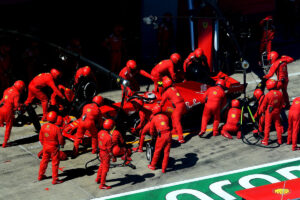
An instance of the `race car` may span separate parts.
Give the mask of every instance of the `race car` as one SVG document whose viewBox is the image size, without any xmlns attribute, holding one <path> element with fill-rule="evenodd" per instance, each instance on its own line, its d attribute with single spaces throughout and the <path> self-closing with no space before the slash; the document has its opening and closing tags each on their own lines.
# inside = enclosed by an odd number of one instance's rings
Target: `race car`
<svg viewBox="0 0 300 200">
<path fill-rule="evenodd" d="M 241 95 L 244 89 L 244 85 L 232 78 L 222 72 L 218 72 L 213 76 L 209 77 L 209 82 L 207 78 L 203 81 L 199 82 L 191 80 L 187 80 L 179 83 L 175 83 L 174 85 L 183 97 L 188 111 L 183 117 L 182 121 L 184 131 L 198 130 L 201 123 L 201 119 L 204 102 L 205 104 L 204 94 L 207 89 L 215 84 L 216 80 L 224 78 L 227 90 L 226 89 L 226 94 L 228 102 Z M 135 99 L 139 99 L 143 100 L 143 106 L 152 107 L 155 103 L 159 103 L 161 101 L 156 96 L 156 92 L 144 91 L 140 91 L 134 93 L 131 97 L 121 102 L 108 102 L 100 108 L 104 119 L 111 118 L 117 121 L 117 129 L 125 136 L 127 132 L 131 132 L 131 129 L 136 127 L 139 122 L 139 117 L 138 112 L 132 103 Z M 63 135 L 74 142 L 76 129 L 78 126 L 78 119 L 65 126 L 63 133 Z M 174 108 L 171 102 L 167 102 L 162 109 L 167 115 L 171 116 Z M 86 145 L 89 144 L 90 135 L 86 133 L 82 144 Z M 223 107 L 224 117 L 228 104 Z"/>
</svg>

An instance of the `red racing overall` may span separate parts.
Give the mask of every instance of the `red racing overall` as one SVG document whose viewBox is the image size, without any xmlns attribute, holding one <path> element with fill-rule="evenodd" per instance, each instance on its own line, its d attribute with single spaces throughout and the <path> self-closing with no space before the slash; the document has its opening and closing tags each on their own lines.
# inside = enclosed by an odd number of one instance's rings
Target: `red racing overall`
<svg viewBox="0 0 300 200">
<path fill-rule="evenodd" d="M 157 92 L 158 86 L 158 82 L 161 81 L 162 81 L 163 76 L 167 76 L 171 77 L 173 81 L 176 79 L 176 75 L 174 71 L 174 65 L 171 59 L 167 59 L 162 61 L 153 68 L 151 72 L 151 76 L 153 77 L 154 85 L 154 91 Z"/>
<path fill-rule="evenodd" d="M 39 178 L 37 179 L 41 180 L 43 177 L 46 171 L 48 163 L 51 158 L 52 161 L 52 173 L 53 185 L 58 179 L 58 171 L 60 159 L 59 154 L 59 145 L 64 147 L 65 142 L 61 133 L 61 129 L 57 126 L 51 123 L 45 123 L 41 128 L 39 135 L 39 140 L 40 142 L 43 146 L 43 154 L 41 162 L 40 161 Z"/>
<path fill-rule="evenodd" d="M 263 144 L 268 145 L 269 135 L 272 123 L 274 120 L 276 130 L 277 132 L 277 139 L 279 144 L 283 143 L 282 142 L 282 138 L 283 128 L 281 124 L 280 118 L 280 114 L 284 101 L 283 103 L 283 98 L 282 93 L 278 90 L 272 89 L 266 94 L 259 111 L 259 115 L 260 115 L 265 112 L 265 124 L 264 135 L 265 133 L 264 139 L 262 142 Z"/>
<path fill-rule="evenodd" d="M 207 124 L 211 117 L 212 116 L 214 117 L 213 128 L 213 135 L 216 136 L 218 135 L 218 130 L 220 119 L 220 114 L 222 106 L 226 102 L 226 98 L 225 93 L 222 87 L 218 86 L 213 86 L 215 87 L 210 87 L 204 94 L 204 98 L 207 99 L 205 105 L 202 117 L 201 130 L 203 134 L 206 130 Z"/>
<path fill-rule="evenodd" d="M 120 147 L 123 146 L 124 146 L 125 141 L 124 140 L 121 133 L 117 130 L 114 129 L 110 131 L 111 137 L 112 135 L 112 142 L 113 146 L 112 150 L 113 154 L 115 157 L 123 155 L 122 160 L 126 160 L 124 159 L 127 158 L 127 160 L 131 161 L 132 159 L 130 158 L 131 154 L 131 150 L 129 148 L 128 150 L 124 147 Z"/>
<path fill-rule="evenodd" d="M 139 74 L 150 79 L 152 79 L 152 76 L 150 74 L 143 70 L 137 69 L 133 71 L 133 70 L 126 66 L 120 71 L 119 76 L 122 78 L 129 81 L 130 85 L 131 86 L 127 87 L 126 95 L 127 97 L 132 95 L 134 91 L 139 91 L 140 89 L 139 83 L 137 82 L 135 78 L 136 74 Z M 124 86 L 122 85 L 121 84 L 122 92 L 124 92 Z"/>
<path fill-rule="evenodd" d="M 240 126 L 239 126 L 241 115 L 241 109 L 239 108 L 230 108 L 228 112 L 227 118 L 227 122 L 226 123 L 223 127 L 221 131 L 221 134 L 225 137 L 232 139 L 232 137 L 230 133 L 229 132 L 237 133 L 237 138 L 240 139 L 241 137 L 241 131 L 239 130 Z"/>
<path fill-rule="evenodd" d="M 61 92 L 58 89 L 55 84 L 53 77 L 50 73 L 42 73 L 37 76 L 29 83 L 28 92 L 28 96 L 26 102 L 25 100 L 25 105 L 27 105 L 31 103 L 34 99 L 35 98 L 39 99 L 41 102 L 43 110 L 43 121 L 46 121 L 46 119 L 48 108 L 48 98 L 47 96 L 41 89 L 48 86 L 52 88 L 53 92 L 63 99 L 65 98 Z"/>
<path fill-rule="evenodd" d="M 288 93 L 287 92 L 288 83 L 289 81 L 288 76 L 287 63 L 293 62 L 294 61 L 293 58 L 292 58 L 288 56 L 282 56 L 282 57 L 274 62 L 271 67 L 268 74 L 263 77 L 267 79 L 271 78 L 276 72 L 278 83 L 278 89 L 281 89 L 282 91 L 285 104 L 285 106 L 289 107 L 290 106 Z"/>
<path fill-rule="evenodd" d="M 3 98 L 1 99 L 0 104 L 4 104 L 0 107 L 0 126 L 2 127 L 4 126 L 4 122 L 6 123 L 6 127 L 4 137 L 4 141 L 2 145 L 3 148 L 5 148 L 8 141 L 10 137 L 11 130 L 13 125 L 14 117 L 14 111 L 15 111 L 19 108 L 19 104 L 20 92 L 13 86 L 6 89 L 3 94 Z"/>
<path fill-rule="evenodd" d="M 150 134 L 153 135 L 157 135 L 156 143 L 155 146 L 155 150 L 152 161 L 150 165 L 150 168 L 155 169 L 157 163 L 160 156 L 160 154 L 162 150 L 164 151 L 164 155 L 162 165 L 162 171 L 164 174 L 168 164 L 170 149 L 171 148 L 172 136 L 170 130 L 169 124 L 169 120 L 167 116 L 163 114 L 157 114 L 152 117 L 150 124 Z"/>
<path fill-rule="evenodd" d="M 105 185 L 107 173 L 108 173 L 110 165 L 110 160 L 113 155 L 112 152 L 112 147 L 113 143 L 112 142 L 112 138 L 110 134 L 106 130 L 102 130 L 98 132 L 98 146 L 100 150 L 99 155 L 100 159 L 100 163 L 99 168 L 97 173 L 96 182 L 100 182 L 101 180 L 101 184 L 100 187 Z"/>
<path fill-rule="evenodd" d="M 165 88 L 165 90 L 162 95 L 162 100 L 160 104 L 161 107 L 164 107 L 163 106 L 168 99 L 172 104 L 175 109 L 173 110 L 171 118 L 172 120 L 173 132 L 178 134 L 178 141 L 180 141 L 184 142 L 183 137 L 183 132 L 181 123 L 181 119 L 184 114 L 185 114 L 186 110 L 186 106 L 183 98 L 175 87 L 167 87 L 169 88 Z"/>
<path fill-rule="evenodd" d="M 150 125 L 149 121 L 147 122 L 148 119 L 150 119 L 152 113 L 150 108 L 148 107 L 150 106 L 144 106 L 146 107 L 141 107 L 139 112 L 140 122 L 136 127 L 134 131 L 136 131 L 135 132 L 140 130 L 140 134 L 139 145 L 137 148 L 133 148 L 134 152 L 135 151 L 143 152 L 143 146 L 145 138 L 146 133 L 150 132 Z"/>
<path fill-rule="evenodd" d="M 287 144 L 291 144 L 291 140 L 292 142 L 292 150 L 294 151 L 298 149 L 297 146 L 297 142 L 299 130 L 300 124 L 300 97 L 298 97 L 294 99 L 291 107 L 289 111 L 288 122 L 288 133 Z"/>
<path fill-rule="evenodd" d="M 102 121 L 101 112 L 97 104 L 95 103 L 91 103 L 84 106 L 81 118 L 79 119 L 79 123 L 78 128 L 76 134 L 76 138 L 74 142 L 74 156 L 78 155 L 79 144 L 80 144 L 83 138 L 86 131 L 89 131 L 92 137 L 92 153 L 95 154 L 97 150 L 97 133 L 98 131 L 96 127 L 96 124 L 102 126 Z"/>
</svg>

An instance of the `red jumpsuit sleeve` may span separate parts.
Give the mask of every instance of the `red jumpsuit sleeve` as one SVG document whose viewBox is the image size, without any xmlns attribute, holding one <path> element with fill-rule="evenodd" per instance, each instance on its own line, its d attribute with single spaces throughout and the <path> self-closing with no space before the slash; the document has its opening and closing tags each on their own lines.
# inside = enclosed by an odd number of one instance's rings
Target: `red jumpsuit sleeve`
<svg viewBox="0 0 300 200">
<path fill-rule="evenodd" d="M 259 106 L 258 115 L 262 115 L 260 114 L 264 113 L 267 108 L 268 102 L 268 95 L 265 95 L 265 97 L 260 107 Z"/>
<path fill-rule="evenodd" d="M 274 74 L 278 68 L 278 66 L 282 63 L 278 61 L 278 62 L 273 63 L 270 69 L 268 74 L 263 77 L 267 79 L 268 79 L 274 75 Z"/>
<path fill-rule="evenodd" d="M 74 85 L 78 84 L 79 79 L 80 75 L 80 71 L 78 69 L 75 76 Z"/>
<path fill-rule="evenodd" d="M 119 135 L 114 129 L 114 133 L 112 133 L 112 144 L 114 145 L 118 145 L 119 141 Z"/>
<path fill-rule="evenodd" d="M 174 71 L 174 64 L 172 63 L 173 64 L 169 65 L 168 69 L 173 81 L 176 79 L 176 75 Z"/>
<path fill-rule="evenodd" d="M 112 147 L 113 145 L 112 140 L 109 135 L 106 139 L 106 145 L 105 145 L 107 149 L 107 151 L 111 156 L 112 154 Z"/>
<path fill-rule="evenodd" d="M 18 93 L 14 98 L 14 110 L 17 110 L 19 106 L 19 102 L 20 96 Z"/>
<path fill-rule="evenodd" d="M 156 133 L 155 124 L 155 119 L 152 119 L 150 122 L 150 135 L 152 135 L 152 136 Z"/>
<path fill-rule="evenodd" d="M 165 91 L 162 96 L 162 99 L 160 103 L 160 106 L 163 107 L 168 98 L 167 91 Z M 168 90 L 168 89 L 167 88 L 167 90 Z"/>
<path fill-rule="evenodd" d="M 44 136 L 43 138 L 44 135 L 43 132 L 43 127 L 42 127 L 39 133 L 39 140 L 42 145 L 43 145 Z"/>
<path fill-rule="evenodd" d="M 139 70 L 139 74 L 152 80 L 153 80 L 153 78 L 150 74 L 143 70 Z"/>
<path fill-rule="evenodd" d="M 144 112 L 145 111 L 140 110 L 139 112 L 140 122 L 136 128 L 138 130 L 142 128 L 142 126 L 144 126 L 146 119 L 145 121 L 146 115 Z"/>
<path fill-rule="evenodd" d="M 58 143 L 62 146 L 66 145 L 65 144 L 65 141 L 62 135 L 61 130 L 58 126 L 56 130 L 57 131 Z"/>
<path fill-rule="evenodd" d="M 48 86 L 52 88 L 53 92 L 55 93 L 63 99 L 65 98 L 63 95 L 58 89 L 55 84 L 53 79 L 49 79 L 47 83 L 48 83 Z"/>
</svg>

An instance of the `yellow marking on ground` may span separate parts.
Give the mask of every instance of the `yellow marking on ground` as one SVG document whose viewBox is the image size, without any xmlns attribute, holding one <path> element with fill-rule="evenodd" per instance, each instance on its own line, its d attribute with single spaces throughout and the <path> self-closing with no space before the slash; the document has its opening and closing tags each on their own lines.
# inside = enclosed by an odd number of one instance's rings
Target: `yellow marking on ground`
<svg viewBox="0 0 300 200">
<path fill-rule="evenodd" d="M 139 139 L 138 141 L 126 142 L 126 144 L 135 144 L 139 143 Z M 184 133 L 183 136 L 186 136 L 192 133 L 187 132 L 189 133 Z M 214 130 L 211 128 L 210 129 L 206 129 L 206 132 Z M 174 138 L 178 137 L 178 135 L 172 135 L 172 138 Z M 146 142 L 152 140 L 150 139 L 145 139 L 144 141 Z"/>
</svg>

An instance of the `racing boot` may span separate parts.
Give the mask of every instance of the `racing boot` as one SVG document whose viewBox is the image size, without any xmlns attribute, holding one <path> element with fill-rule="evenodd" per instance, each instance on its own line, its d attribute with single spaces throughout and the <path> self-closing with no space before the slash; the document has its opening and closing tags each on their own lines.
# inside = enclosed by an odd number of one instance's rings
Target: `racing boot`
<svg viewBox="0 0 300 200">
<path fill-rule="evenodd" d="M 79 152 L 78 148 L 74 147 L 73 149 L 72 156 L 73 159 L 77 157 L 79 153 Z"/>
<path fill-rule="evenodd" d="M 101 177 L 97 177 L 95 180 L 96 183 L 99 184 L 100 184 Z"/>
<path fill-rule="evenodd" d="M 37 155 L 39 159 L 42 159 L 43 151 L 42 149 Z"/>
<path fill-rule="evenodd" d="M 300 150 L 300 147 L 294 146 L 292 147 L 292 151 L 295 151 Z"/>
<path fill-rule="evenodd" d="M 182 144 L 186 142 L 185 141 L 184 139 L 178 139 L 178 142 Z"/>
<path fill-rule="evenodd" d="M 7 142 L 4 141 L 2 145 L 3 148 L 7 147 Z"/>
<path fill-rule="evenodd" d="M 125 160 L 127 161 L 132 161 L 131 157 L 130 157 L 132 153 L 130 149 L 127 149 L 126 153 L 120 158 L 123 160 L 127 159 Z"/>
<path fill-rule="evenodd" d="M 43 176 L 38 176 L 38 181 L 40 181 L 46 179 L 48 177 L 45 175 L 41 175 Z"/>
<path fill-rule="evenodd" d="M 52 183 L 54 185 L 63 183 L 63 181 L 58 179 L 57 180 L 53 180 Z"/>
<path fill-rule="evenodd" d="M 262 144 L 266 146 L 268 146 L 268 141 L 264 139 L 264 140 L 261 141 Z"/>
<path fill-rule="evenodd" d="M 166 173 L 166 170 L 164 169 L 162 169 L 162 173 Z"/>
<path fill-rule="evenodd" d="M 111 189 L 111 186 L 108 186 L 104 184 L 102 186 L 102 183 L 99 187 L 99 189 Z"/>
<path fill-rule="evenodd" d="M 238 131 L 237 134 L 237 139 L 241 139 L 241 131 Z"/>
<path fill-rule="evenodd" d="M 226 131 L 223 131 L 222 129 L 221 134 L 221 135 L 229 139 L 233 139 L 231 135 Z"/>
<path fill-rule="evenodd" d="M 205 133 L 205 131 L 200 131 L 198 134 L 199 137 L 203 136 Z"/>
<path fill-rule="evenodd" d="M 217 131 L 213 131 L 213 136 L 218 136 L 219 134 L 219 132 Z"/>
<path fill-rule="evenodd" d="M 148 168 L 152 170 L 156 170 L 156 168 L 150 164 L 149 163 Z"/>
</svg>

